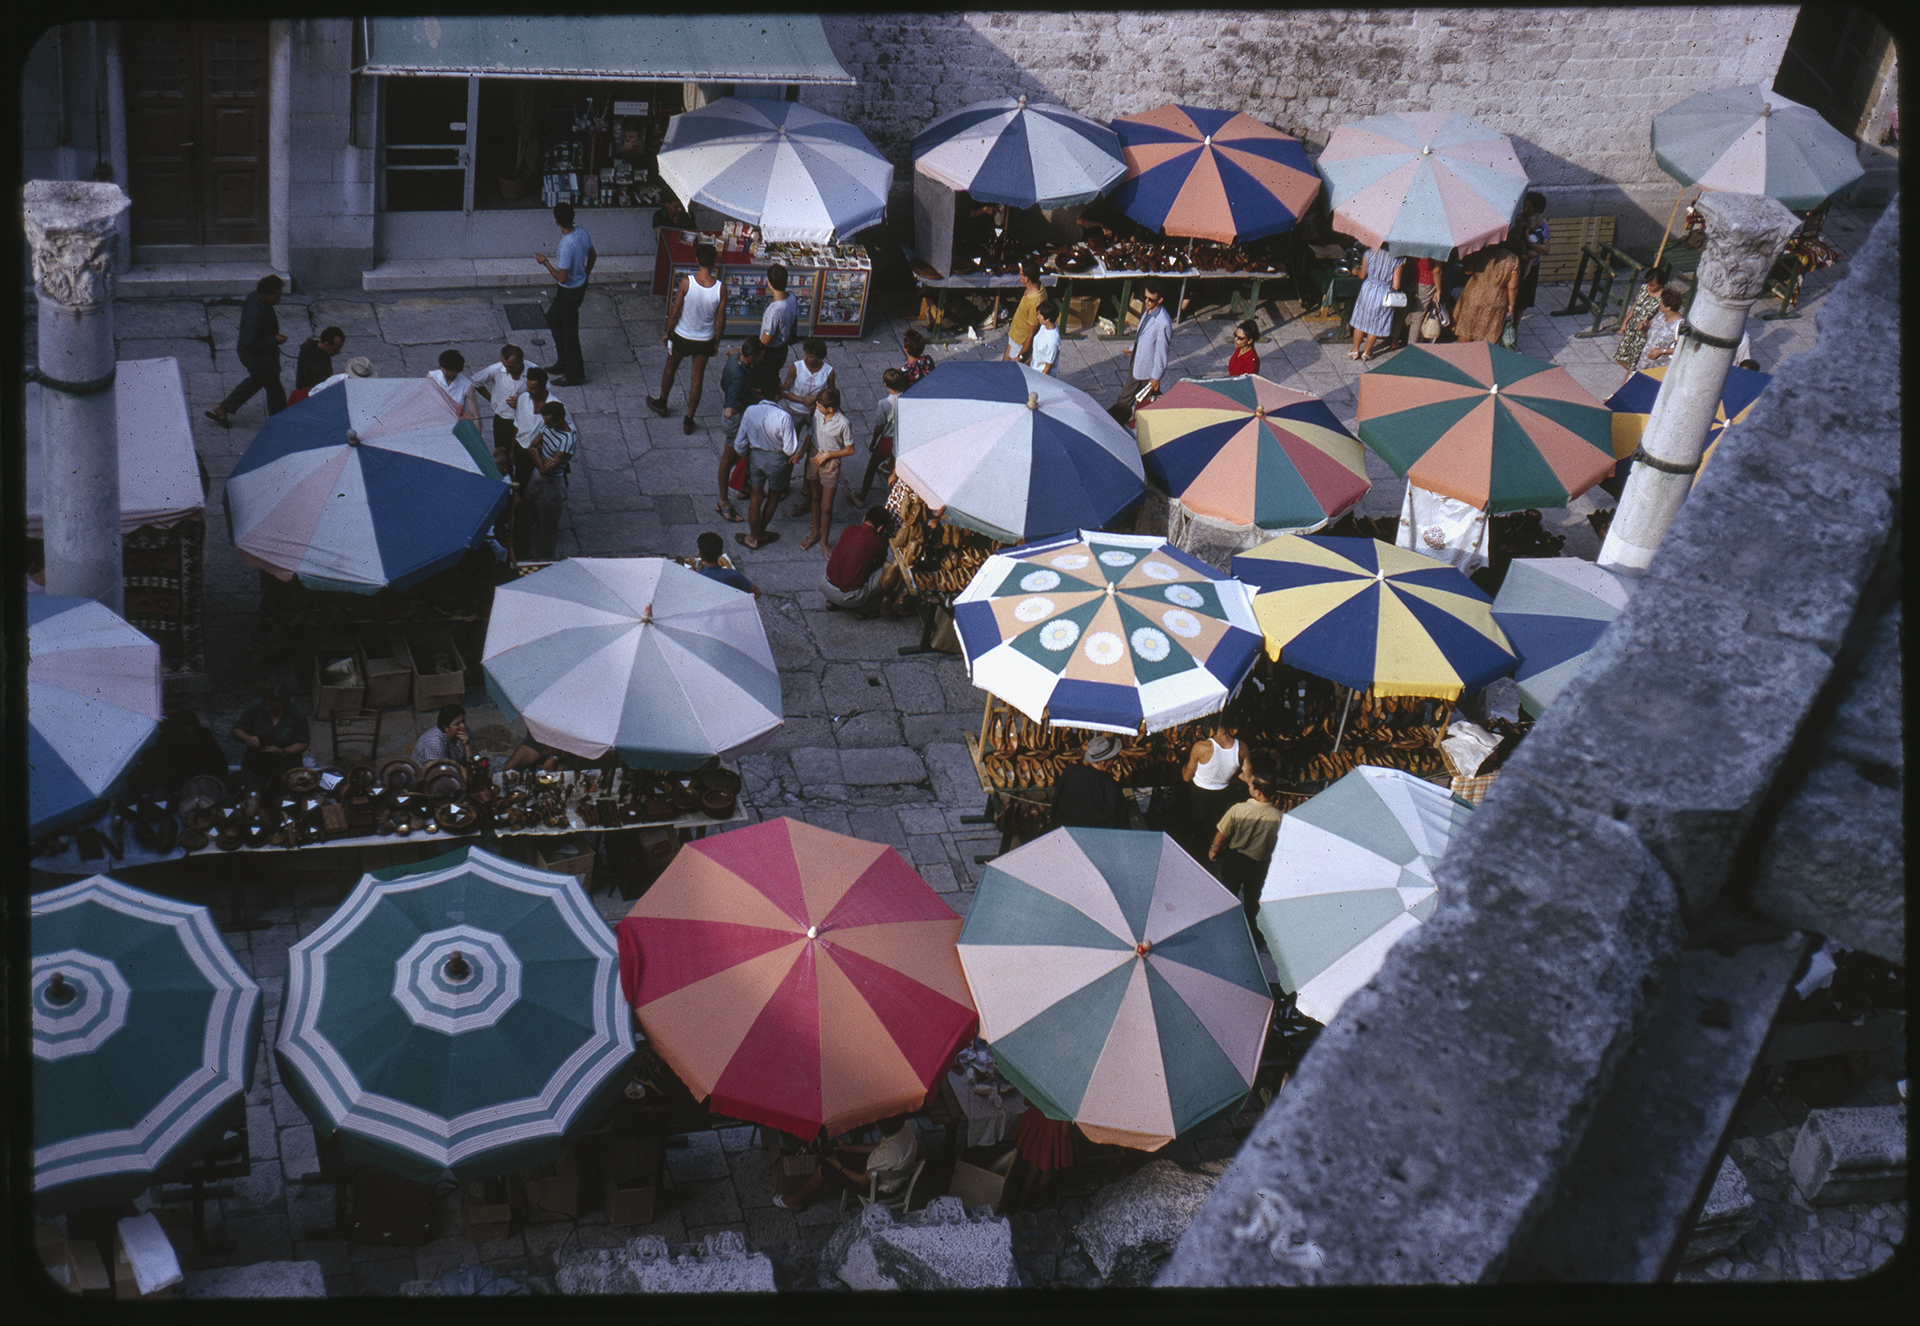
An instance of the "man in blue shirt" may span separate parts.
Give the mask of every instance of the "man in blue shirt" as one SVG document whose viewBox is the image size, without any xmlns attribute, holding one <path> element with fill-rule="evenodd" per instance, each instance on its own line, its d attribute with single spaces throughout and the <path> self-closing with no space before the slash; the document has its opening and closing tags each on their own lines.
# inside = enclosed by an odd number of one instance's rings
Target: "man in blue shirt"
<svg viewBox="0 0 1920 1326">
<path fill-rule="evenodd" d="M 761 592 L 738 570 L 722 565 L 720 561 L 723 551 L 723 540 L 719 534 L 711 531 L 704 531 L 697 538 L 696 545 L 698 554 L 697 563 L 694 569 L 700 574 L 721 583 L 750 594 L 757 599 Z"/>
<path fill-rule="evenodd" d="M 1164 307 L 1164 285 L 1157 279 L 1149 279 L 1143 286 L 1142 300 L 1144 311 L 1135 343 L 1127 352 L 1131 359 L 1131 380 L 1109 410 L 1110 415 L 1124 426 L 1131 426 L 1134 408 L 1161 395 L 1163 378 L 1167 370 L 1172 319 Z"/>
<path fill-rule="evenodd" d="M 579 311 L 583 301 L 588 277 L 597 261 L 597 253 L 585 228 L 575 225 L 575 212 L 572 203 L 562 202 L 553 207 L 553 215 L 563 234 L 555 255 L 557 264 L 538 252 L 533 255 L 559 284 L 546 313 L 546 320 L 555 337 L 556 346 L 553 385 L 562 386 L 578 385 L 586 380 L 579 337 Z"/>
<path fill-rule="evenodd" d="M 754 551 L 779 538 L 779 532 L 766 529 L 766 524 L 790 488 L 792 468 L 801 450 L 791 414 L 775 401 L 759 401 L 748 406 L 734 444 L 737 451 L 747 457 L 750 489 L 748 517 L 749 531 L 734 535 L 738 543 Z"/>
</svg>

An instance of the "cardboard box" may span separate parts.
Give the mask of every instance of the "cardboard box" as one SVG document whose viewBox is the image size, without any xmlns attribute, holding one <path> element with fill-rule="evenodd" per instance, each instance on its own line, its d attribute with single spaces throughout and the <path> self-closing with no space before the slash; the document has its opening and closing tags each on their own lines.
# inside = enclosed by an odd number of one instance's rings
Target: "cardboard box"
<svg viewBox="0 0 1920 1326">
<path fill-rule="evenodd" d="M 367 630 L 362 637 L 362 655 L 365 666 L 366 691 L 362 707 L 370 709 L 404 708 L 410 701 L 412 690 L 411 666 L 404 654 L 404 645 L 384 628 L 375 627 Z"/>
<path fill-rule="evenodd" d="M 592 872 L 595 860 L 595 851 L 583 848 L 578 854 L 566 856 L 549 856 L 547 851 L 536 847 L 535 853 L 537 868 L 553 872 L 572 875 L 578 878 L 582 889 L 590 891 Z"/>
<path fill-rule="evenodd" d="M 450 632 L 444 628 L 416 628 L 402 635 L 412 678 L 413 701 L 416 711 L 436 711 L 444 704 L 461 702 L 465 693 L 465 665 Z M 449 672 L 435 671 L 441 658 L 450 659 L 454 670 Z"/>
<path fill-rule="evenodd" d="M 333 648 L 317 647 L 313 658 L 313 699 L 310 716 L 317 719 L 328 719 L 338 710 L 354 710 L 362 707 L 365 693 L 365 662 L 355 642 Z M 351 660 L 355 681 L 348 683 L 330 682 L 323 678 L 323 669 L 341 660 Z"/>
<path fill-rule="evenodd" d="M 183 1274 L 170 1240 L 156 1217 L 151 1212 L 118 1221 L 114 1245 L 113 1286 L 115 1299 L 164 1299 L 173 1297 L 173 1287 L 183 1282 Z M 153 1286 L 147 1293 L 141 1293 L 140 1282 L 143 1277 Z M 141 1264 L 141 1271 L 135 1272 L 135 1259 Z"/>
<path fill-rule="evenodd" d="M 665 1137 L 657 1135 L 641 1138 L 615 1138 L 608 1143 L 603 1175 L 603 1195 L 608 1222 L 611 1226 L 622 1227 L 649 1223 L 653 1219 L 664 1166 Z"/>
<path fill-rule="evenodd" d="M 524 1208 L 524 1195 L 517 1174 L 481 1181 L 464 1183 L 461 1188 L 462 1237 L 475 1244 L 501 1241 L 511 1235 L 515 1215 Z"/>
<path fill-rule="evenodd" d="M 547 1165 L 528 1168 L 522 1174 L 527 1206 L 527 1219 L 531 1222 L 574 1219 L 578 1216 L 580 1207 L 580 1171 L 577 1157 L 572 1145 L 563 1145 L 559 1154 L 553 1162 Z"/>
<path fill-rule="evenodd" d="M 1017 1153 L 1011 1145 L 1000 1148 L 967 1148 L 956 1161 L 953 1176 L 949 1186 L 949 1194 L 960 1198 L 969 1211 L 978 1206 L 991 1206 L 996 1214 L 1003 1214 L 1006 1183 Z"/>
<path fill-rule="evenodd" d="M 1070 330 L 1088 330 L 1094 327 L 1098 319 L 1099 298 L 1095 296 L 1080 296 L 1068 300 L 1065 316 L 1065 326 Z"/>
</svg>

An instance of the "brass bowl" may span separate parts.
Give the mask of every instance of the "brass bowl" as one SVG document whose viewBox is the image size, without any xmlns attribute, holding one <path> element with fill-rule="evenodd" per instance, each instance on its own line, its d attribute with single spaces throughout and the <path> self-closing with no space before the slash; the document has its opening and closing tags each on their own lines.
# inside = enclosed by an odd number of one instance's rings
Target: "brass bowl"
<svg viewBox="0 0 1920 1326">
<path fill-rule="evenodd" d="M 297 795 L 303 795 L 314 791 L 318 785 L 318 771 L 301 765 L 287 770 L 283 776 L 282 782 L 286 790 Z"/>
</svg>

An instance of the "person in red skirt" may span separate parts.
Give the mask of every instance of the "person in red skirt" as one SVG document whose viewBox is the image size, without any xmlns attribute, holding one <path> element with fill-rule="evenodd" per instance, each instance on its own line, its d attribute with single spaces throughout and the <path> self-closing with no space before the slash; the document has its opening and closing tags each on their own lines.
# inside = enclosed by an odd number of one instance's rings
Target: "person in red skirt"
<svg viewBox="0 0 1920 1326">
<path fill-rule="evenodd" d="M 1010 1195 L 1004 1206 L 1006 1210 L 1032 1209 L 1044 1202 L 1054 1174 L 1072 1166 L 1075 1160 L 1075 1126 L 1070 1122 L 1050 1119 L 1038 1107 L 1030 1105 L 1016 1122 L 1013 1139 L 1018 1159 L 1009 1180 Z"/>
</svg>

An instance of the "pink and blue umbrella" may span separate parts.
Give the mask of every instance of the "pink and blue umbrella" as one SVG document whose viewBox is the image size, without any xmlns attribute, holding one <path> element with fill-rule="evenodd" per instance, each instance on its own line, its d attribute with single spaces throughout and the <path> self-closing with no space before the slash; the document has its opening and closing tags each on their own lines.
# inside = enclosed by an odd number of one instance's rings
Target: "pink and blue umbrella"
<svg viewBox="0 0 1920 1326">
<path fill-rule="evenodd" d="M 244 560 L 287 581 L 296 575 L 313 588 L 371 593 L 386 587 L 403 589 L 456 564 L 496 520 L 510 493 L 473 421 L 460 418 L 457 405 L 433 382 L 348 378 L 271 417 L 261 429 L 227 480 L 224 496 L 232 538 Z"/>
<path fill-rule="evenodd" d="M 30 816 L 28 833 L 35 837 L 64 825 L 89 820 L 154 731 L 162 717 L 160 646 L 92 598 L 28 596 L 27 747 Z"/>
<path fill-rule="evenodd" d="M 1309 208 L 1320 189 L 1320 180 L 1300 141 L 1241 113 L 1170 104 L 1111 121 L 1123 149 L 1129 176 L 1112 195 L 1115 203 L 1130 218 L 1165 235 L 1198 238 L 1231 245 L 1288 231 Z"/>
<path fill-rule="evenodd" d="M 1118 182 L 1127 171 L 1116 132 L 1060 105 L 1031 105 L 1022 97 L 984 100 L 940 116 L 914 138 L 911 150 L 917 169 L 958 190 L 965 190 L 976 202 L 1023 207 L 1061 207 L 1091 202 Z"/>
</svg>

